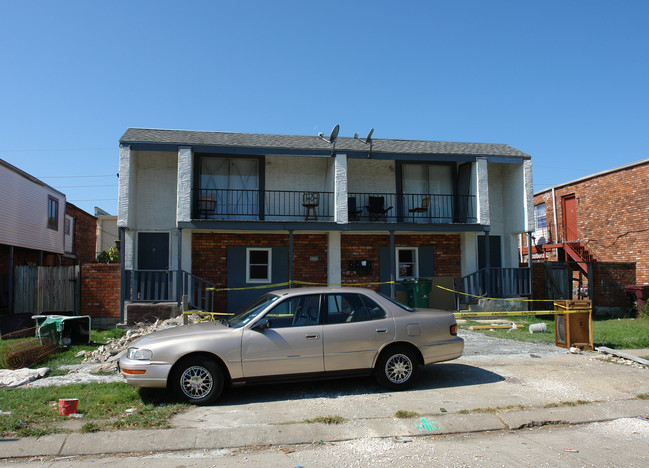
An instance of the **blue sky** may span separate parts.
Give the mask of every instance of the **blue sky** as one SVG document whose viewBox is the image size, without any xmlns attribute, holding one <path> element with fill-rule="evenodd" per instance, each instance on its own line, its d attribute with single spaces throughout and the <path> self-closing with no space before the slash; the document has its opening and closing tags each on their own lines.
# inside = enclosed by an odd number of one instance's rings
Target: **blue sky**
<svg viewBox="0 0 649 468">
<path fill-rule="evenodd" d="M 340 136 L 364 135 L 374 127 L 374 138 L 417 139 L 508 144 L 532 156 L 535 190 L 649 157 L 649 0 L 602 1 L 376 1 L 64 1 L 0 1 L 0 157 L 65 193 L 69 201 L 93 214 L 95 205 L 116 215 L 117 198 L 118 140 L 128 127 L 314 135 L 341 124 Z"/>
</svg>

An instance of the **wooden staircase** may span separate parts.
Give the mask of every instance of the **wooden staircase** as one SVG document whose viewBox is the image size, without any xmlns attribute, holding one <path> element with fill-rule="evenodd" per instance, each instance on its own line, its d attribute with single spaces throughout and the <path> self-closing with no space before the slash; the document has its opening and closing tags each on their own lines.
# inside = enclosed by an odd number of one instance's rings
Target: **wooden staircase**
<svg viewBox="0 0 649 468">
<path fill-rule="evenodd" d="M 583 242 L 579 241 L 575 241 L 571 242 L 563 242 L 563 249 L 570 258 L 576 262 L 579 267 L 584 273 L 588 274 L 588 263 L 600 260 Z"/>
</svg>

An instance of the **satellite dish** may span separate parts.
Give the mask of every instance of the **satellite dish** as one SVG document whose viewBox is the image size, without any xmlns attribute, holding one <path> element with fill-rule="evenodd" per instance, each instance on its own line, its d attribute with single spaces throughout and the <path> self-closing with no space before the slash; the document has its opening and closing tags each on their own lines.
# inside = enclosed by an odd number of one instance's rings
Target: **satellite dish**
<svg viewBox="0 0 649 468">
<path fill-rule="evenodd" d="M 334 143 L 338 136 L 340 127 L 338 124 L 332 129 L 331 135 L 330 133 L 329 141 L 330 143 Z"/>
<path fill-rule="evenodd" d="M 365 143 L 370 143 L 372 135 L 374 131 L 373 127 L 369 132 L 366 138 Z"/>
<path fill-rule="evenodd" d="M 340 126 L 337 124 L 332 130 L 328 139 L 323 136 L 325 135 L 321 132 L 318 133 L 318 137 L 324 141 L 328 142 L 327 143 L 335 145 L 335 142 L 338 136 L 339 132 Z"/>
</svg>

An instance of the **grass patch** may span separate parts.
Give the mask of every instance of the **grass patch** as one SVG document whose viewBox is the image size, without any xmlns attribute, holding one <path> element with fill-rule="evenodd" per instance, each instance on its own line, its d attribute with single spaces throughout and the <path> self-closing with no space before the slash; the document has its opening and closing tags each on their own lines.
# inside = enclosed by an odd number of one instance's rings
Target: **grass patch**
<svg viewBox="0 0 649 468">
<path fill-rule="evenodd" d="M 303 420 L 304 423 L 314 423 L 335 424 L 340 424 L 345 423 L 346 419 L 342 417 L 337 415 L 331 416 L 322 416 Z"/>
<path fill-rule="evenodd" d="M 591 403 L 595 403 L 595 401 L 577 400 L 575 401 L 567 401 L 563 402 L 549 403 L 544 405 L 543 408 L 551 408 L 568 407 L 572 407 L 589 404 Z"/>
<path fill-rule="evenodd" d="M 649 400 L 649 393 L 641 393 L 636 395 L 638 399 Z"/>
<path fill-rule="evenodd" d="M 649 348 L 649 317 L 630 319 L 621 319 L 593 320 L 593 339 L 595 346 L 605 346 L 615 349 L 628 349 Z M 541 342 L 555 344 L 555 334 L 554 319 L 550 319 L 528 316 L 521 317 L 510 317 L 506 319 L 518 323 L 523 323 L 528 326 L 523 329 L 508 331 L 507 329 L 479 330 L 474 331 L 490 336 L 529 342 Z M 529 325 L 536 323 L 546 323 L 547 333 L 529 333 Z M 468 321 L 460 326 L 464 329 L 468 329 L 471 325 L 487 324 L 488 322 Z"/>
<path fill-rule="evenodd" d="M 509 406 L 490 407 L 478 408 L 474 408 L 470 410 L 462 410 L 458 411 L 459 414 L 482 413 L 491 413 L 506 412 L 522 410 L 531 409 L 531 406 L 521 405 L 507 405 Z"/>
<path fill-rule="evenodd" d="M 136 429 L 165 428 L 169 427 L 169 420 L 172 416 L 185 410 L 189 406 L 184 404 L 166 404 L 155 397 L 164 395 L 142 395 L 138 388 L 119 382 L 109 383 L 76 384 L 57 387 L 29 388 L 0 388 L 1 410 L 11 414 L 0 416 L 0 435 L 5 437 L 10 436 L 22 437 L 43 435 L 62 432 L 61 425 L 70 417 L 58 415 L 58 399 L 63 398 L 78 398 L 79 402 L 77 412 L 83 414 L 83 419 L 92 421 L 85 424 L 83 431 L 92 431 L 108 429 Z"/>
<path fill-rule="evenodd" d="M 115 328 L 107 330 L 91 330 L 91 342 L 86 344 L 63 347 L 49 359 L 31 366 L 32 368 L 47 367 L 52 370 L 50 375 L 54 376 L 67 374 L 68 370 L 59 369 L 61 366 L 79 364 L 83 363 L 83 357 L 75 357 L 81 351 L 92 351 L 102 344 L 106 344 L 109 338 L 118 339 L 125 335 L 125 330 Z M 0 340 L 0 356 L 4 356 L 21 343 L 33 339 L 33 337 L 27 338 Z"/>
<path fill-rule="evenodd" d="M 403 410 L 399 410 L 395 412 L 395 417 L 401 419 L 415 418 L 420 416 L 420 414 L 416 412 L 412 411 Z"/>
</svg>

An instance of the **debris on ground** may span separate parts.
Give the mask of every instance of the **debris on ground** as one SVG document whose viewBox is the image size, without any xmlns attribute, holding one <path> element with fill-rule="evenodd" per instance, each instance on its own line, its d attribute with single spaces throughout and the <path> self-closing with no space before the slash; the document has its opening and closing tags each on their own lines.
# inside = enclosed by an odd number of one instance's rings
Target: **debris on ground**
<svg viewBox="0 0 649 468">
<path fill-rule="evenodd" d="M 154 323 L 139 323 L 127 331 L 123 337 L 115 339 L 111 338 L 104 344 L 92 351 L 81 351 L 76 356 L 84 358 L 82 364 L 64 365 L 59 368 L 68 371 L 67 375 L 52 376 L 24 383 L 24 385 L 35 387 L 56 386 L 80 383 L 123 381 L 117 369 L 117 362 L 135 339 L 153 332 L 182 325 L 182 316 L 164 320 L 158 320 Z"/>
<path fill-rule="evenodd" d="M 104 365 L 95 367 L 96 371 L 111 373 L 116 372 L 116 366 L 117 362 L 126 351 L 131 343 L 136 339 L 142 336 L 147 335 L 153 332 L 182 325 L 182 317 L 177 317 L 165 320 L 157 320 L 153 323 L 139 323 L 127 331 L 126 335 L 116 339 L 110 338 L 106 344 L 100 346 L 93 351 L 81 351 L 76 357 L 84 357 L 83 364 L 102 364 Z"/>
<path fill-rule="evenodd" d="M 47 376 L 51 370 L 45 367 L 44 368 L 34 369 L 25 368 L 13 370 L 0 369 L 0 387 L 8 387 L 13 388 L 36 380 Z"/>
<path fill-rule="evenodd" d="M 649 361 L 645 359 L 620 351 L 615 350 L 607 347 L 601 347 L 595 348 L 599 353 L 605 355 L 605 360 L 638 368 L 649 368 Z"/>
</svg>

